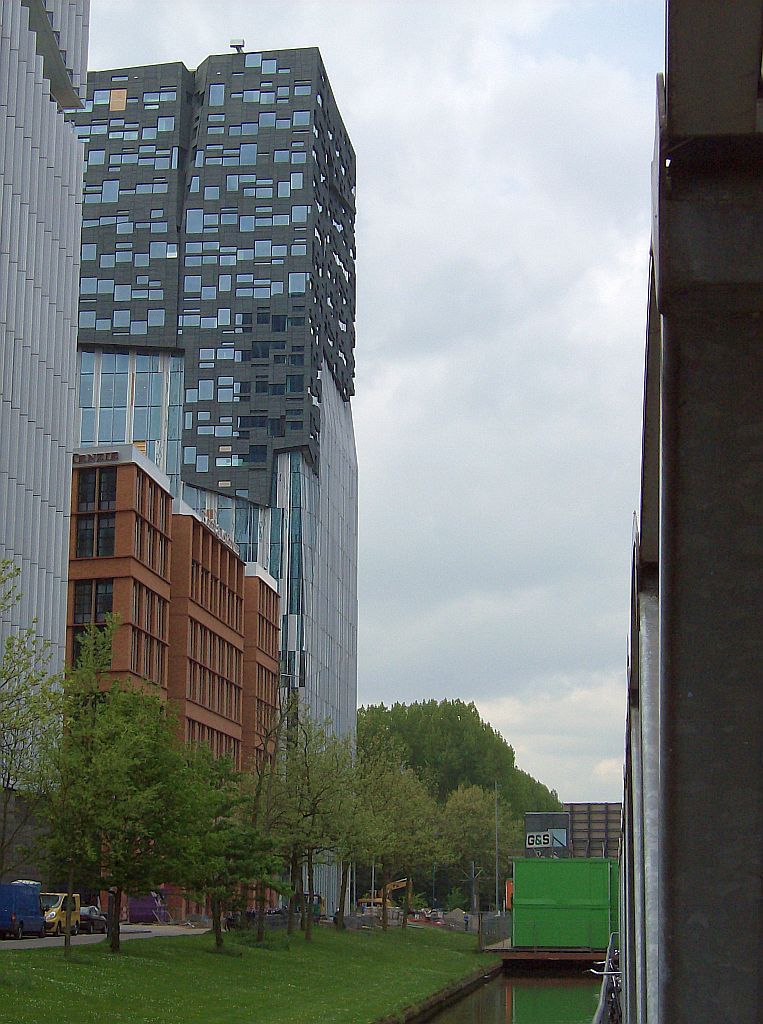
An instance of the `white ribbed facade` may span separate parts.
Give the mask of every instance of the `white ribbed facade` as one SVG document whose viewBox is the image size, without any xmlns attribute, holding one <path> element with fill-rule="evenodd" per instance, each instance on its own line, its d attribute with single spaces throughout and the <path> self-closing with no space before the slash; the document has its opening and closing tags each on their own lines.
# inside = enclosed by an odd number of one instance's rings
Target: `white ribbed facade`
<svg viewBox="0 0 763 1024">
<path fill-rule="evenodd" d="M 76 342 L 81 204 L 82 150 L 63 110 L 77 104 L 76 88 L 84 81 L 89 0 L 0 0 L 0 558 L 10 559 L 22 570 L 17 585 L 22 598 L 0 620 L 0 639 L 37 619 L 37 632 L 53 644 L 55 662 L 62 666 L 64 653 L 70 480 L 76 418 Z"/>
</svg>

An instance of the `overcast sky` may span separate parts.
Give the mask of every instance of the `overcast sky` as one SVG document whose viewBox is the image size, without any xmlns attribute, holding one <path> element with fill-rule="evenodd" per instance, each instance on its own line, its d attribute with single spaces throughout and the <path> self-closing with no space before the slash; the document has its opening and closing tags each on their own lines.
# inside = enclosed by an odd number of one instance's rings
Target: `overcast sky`
<svg viewBox="0 0 763 1024">
<path fill-rule="evenodd" d="M 230 38 L 245 37 L 247 50 L 319 45 L 356 154 L 358 169 L 358 277 L 356 435 L 360 468 L 359 699 L 362 703 L 458 698 L 473 702 L 516 749 L 517 763 L 570 800 L 620 800 L 621 792 L 632 514 L 637 505 L 650 204 L 649 189 L 656 74 L 663 66 L 663 0 L 354 0 L 162 0 L 91 0 L 90 66 L 97 69 L 178 60 L 193 68 L 210 53 L 227 51 Z"/>
</svg>

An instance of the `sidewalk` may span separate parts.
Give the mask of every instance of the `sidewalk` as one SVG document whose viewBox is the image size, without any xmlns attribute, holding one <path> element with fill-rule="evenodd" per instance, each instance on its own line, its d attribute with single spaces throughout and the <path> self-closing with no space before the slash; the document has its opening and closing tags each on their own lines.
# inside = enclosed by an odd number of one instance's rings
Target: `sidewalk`
<svg viewBox="0 0 763 1024">
<path fill-rule="evenodd" d="M 126 939 L 138 935 L 147 935 L 167 937 L 186 935 L 202 934 L 210 929 L 204 926 L 195 927 L 187 925 L 153 924 L 120 924 L 120 936 Z"/>
</svg>

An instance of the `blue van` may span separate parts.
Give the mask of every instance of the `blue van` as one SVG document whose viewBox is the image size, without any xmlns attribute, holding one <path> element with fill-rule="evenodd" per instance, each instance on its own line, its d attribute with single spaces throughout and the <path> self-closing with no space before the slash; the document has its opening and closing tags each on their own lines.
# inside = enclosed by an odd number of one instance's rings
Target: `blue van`
<svg viewBox="0 0 763 1024">
<path fill-rule="evenodd" d="M 40 899 L 40 883 L 20 881 L 0 885 L 0 938 L 10 937 L 20 939 L 26 934 L 32 934 L 41 937 L 45 937 L 45 922 Z"/>
</svg>

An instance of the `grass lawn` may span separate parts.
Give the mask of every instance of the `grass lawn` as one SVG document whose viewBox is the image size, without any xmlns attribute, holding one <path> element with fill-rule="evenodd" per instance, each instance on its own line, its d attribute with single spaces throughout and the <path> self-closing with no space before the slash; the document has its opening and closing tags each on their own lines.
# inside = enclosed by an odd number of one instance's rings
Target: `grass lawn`
<svg viewBox="0 0 763 1024">
<path fill-rule="evenodd" d="M 236 942 L 228 935 L 222 956 L 214 953 L 212 935 L 125 941 L 118 956 L 111 955 L 104 944 L 76 946 L 68 963 L 61 948 L 0 952 L 0 1019 L 22 1024 L 50 1020 L 60 1024 L 232 1024 L 366 1024 L 418 1002 L 452 982 L 496 961 L 475 951 L 475 937 L 431 929 L 399 929 L 336 933 L 333 928 L 318 928 L 311 946 L 299 934 L 289 940 L 277 933 L 269 936 L 266 948 Z"/>
</svg>

